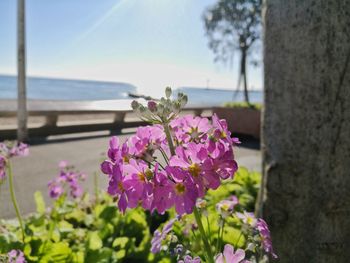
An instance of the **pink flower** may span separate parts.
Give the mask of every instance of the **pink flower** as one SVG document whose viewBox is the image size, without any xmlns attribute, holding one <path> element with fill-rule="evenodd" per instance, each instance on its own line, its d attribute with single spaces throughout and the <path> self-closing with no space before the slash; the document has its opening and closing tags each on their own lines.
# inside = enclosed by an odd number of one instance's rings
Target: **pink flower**
<svg viewBox="0 0 350 263">
<path fill-rule="evenodd" d="M 28 145 L 24 143 L 21 142 L 19 143 L 9 141 L 5 141 L 1 143 L 0 144 L 0 155 L 1 155 L 6 158 L 9 158 L 17 156 L 27 156 L 29 153 Z"/>
<path fill-rule="evenodd" d="M 213 134 L 216 139 L 221 140 L 228 143 L 232 146 L 232 145 L 240 143 L 238 139 L 236 138 L 231 139 L 231 133 L 228 129 L 227 123 L 226 120 L 222 119 L 220 120 L 216 114 L 215 113 L 212 117 L 212 122 L 214 129 L 215 129 Z"/>
<path fill-rule="evenodd" d="M 224 248 L 224 252 L 219 254 L 215 259 L 215 263 L 247 263 L 250 261 L 244 260 L 245 256 L 245 254 L 244 250 L 240 249 L 238 249 L 235 253 L 233 246 L 229 244 L 226 244 Z"/>
<path fill-rule="evenodd" d="M 256 228 L 259 232 L 262 239 L 262 245 L 265 252 L 271 254 L 273 258 L 278 258 L 276 254 L 275 254 L 273 250 L 271 238 L 269 229 L 267 224 L 263 219 L 259 218 L 257 221 L 256 226 Z"/>
<path fill-rule="evenodd" d="M 216 204 L 216 209 L 220 215 L 224 218 L 228 217 L 233 212 L 234 208 L 238 203 L 238 200 L 236 196 L 232 196 L 229 200 L 223 200 Z"/>
<path fill-rule="evenodd" d="M 205 187 L 212 187 L 212 182 L 209 178 L 203 177 L 202 170 L 202 163 L 205 158 L 208 158 L 208 154 L 205 148 L 201 144 L 191 143 L 193 142 L 187 144 L 187 150 L 182 146 L 176 147 L 176 155 L 170 159 L 170 165 L 175 167 L 179 167 L 186 171 L 188 171 L 196 185 L 197 185 L 199 197 L 203 197 L 205 193 Z"/>
<path fill-rule="evenodd" d="M 129 152 L 129 148 L 126 142 L 121 145 L 118 138 L 114 136 L 110 139 L 109 144 L 108 154 L 109 159 L 102 162 L 101 165 L 101 170 L 104 174 L 111 175 L 113 172 L 113 166 L 116 165 L 121 165 L 124 163 L 128 163 L 131 157 L 130 153 Z"/>
<path fill-rule="evenodd" d="M 50 197 L 54 199 L 55 199 L 61 196 L 61 195 L 65 193 L 65 188 L 69 186 L 71 197 L 76 198 L 80 197 L 83 193 L 83 189 L 82 188 L 79 184 L 80 181 L 84 181 L 86 177 L 85 174 L 73 171 L 72 170 L 72 166 L 68 166 L 68 162 L 62 160 L 59 164 L 60 169 L 59 176 L 53 180 L 48 183 L 48 188 Z"/>
<path fill-rule="evenodd" d="M 152 112 L 158 111 L 157 110 L 157 103 L 154 101 L 148 101 L 148 105 L 147 103 L 148 109 Z"/>
<path fill-rule="evenodd" d="M 0 181 L 4 179 L 6 175 L 6 159 L 2 156 L 0 154 Z"/>
<path fill-rule="evenodd" d="M 186 143 L 195 140 L 199 141 L 201 137 L 209 131 L 211 127 L 209 124 L 209 120 L 206 118 L 199 117 L 195 117 L 191 115 L 185 115 L 187 116 L 177 118 L 170 123 L 170 125 L 174 131 L 176 139 L 179 143 Z"/>
<path fill-rule="evenodd" d="M 108 156 L 112 162 L 118 162 L 120 161 L 122 157 L 121 156 L 120 145 L 118 137 L 114 136 L 110 139 L 109 143 L 109 147 L 110 146 L 108 150 Z"/>
<path fill-rule="evenodd" d="M 153 161 L 152 157 L 155 150 L 160 148 L 161 144 L 164 144 L 166 137 L 164 132 L 162 126 L 158 125 L 148 126 L 138 128 L 135 135 L 130 138 L 130 152 L 131 154 L 144 159 L 148 161 Z"/>
<path fill-rule="evenodd" d="M 125 178 L 122 173 L 122 166 L 120 165 L 115 165 L 117 166 L 113 166 L 113 172 L 110 176 L 110 179 L 108 189 L 108 193 L 113 196 L 118 196 L 119 198 L 118 203 L 118 207 L 124 214 L 128 204 L 128 194 L 127 190 L 128 186 L 125 183 Z"/>
<path fill-rule="evenodd" d="M 3 180 L 6 176 L 6 168 L 8 159 L 18 156 L 27 156 L 29 152 L 27 144 L 21 143 L 17 144 L 16 142 L 5 141 L 0 143 L 0 181 Z"/>
<path fill-rule="evenodd" d="M 83 192 L 83 190 L 81 186 L 77 183 L 74 183 L 70 185 L 70 189 L 71 189 L 70 193 L 73 198 L 77 198 L 81 196 L 82 196 Z"/>
<path fill-rule="evenodd" d="M 169 220 L 164 226 L 161 232 L 157 229 L 154 233 L 153 237 L 151 241 L 151 252 L 155 254 L 160 252 L 161 250 L 162 245 L 162 241 L 165 239 L 168 234 L 172 229 L 173 225 L 177 219 L 176 218 Z"/>
<path fill-rule="evenodd" d="M 173 182 L 169 180 L 169 179 L 166 174 L 162 172 L 159 172 L 155 174 L 154 180 L 153 199 L 151 207 L 151 211 L 156 210 L 160 214 L 164 214 L 165 211 L 169 209 L 174 205 L 173 192 Z"/>
<path fill-rule="evenodd" d="M 67 167 L 68 166 L 68 162 L 64 160 L 60 161 L 58 166 L 59 166 L 60 169 L 63 169 Z"/>
<path fill-rule="evenodd" d="M 167 172 L 169 176 L 173 179 L 174 183 L 172 184 L 173 188 L 173 195 L 175 207 L 176 212 L 180 215 L 186 214 L 192 214 L 196 201 L 198 197 L 198 190 L 192 178 L 189 173 L 178 168 L 172 167 L 168 167 Z"/>
<path fill-rule="evenodd" d="M 19 144 L 15 145 L 11 148 L 9 149 L 9 153 L 10 157 L 17 156 L 27 156 L 29 153 L 28 145 L 21 142 Z"/>
<path fill-rule="evenodd" d="M 234 173 L 238 170 L 238 167 L 233 154 L 232 146 L 226 144 L 222 142 L 214 142 L 210 141 L 208 144 L 208 151 L 211 158 L 207 158 L 204 162 L 203 166 L 203 170 L 209 175 L 216 177 L 218 176 L 223 179 L 233 178 Z"/>
<path fill-rule="evenodd" d="M 161 214 L 173 206 L 178 214 L 192 213 L 197 197 L 203 197 L 208 189 L 215 189 L 219 187 L 222 180 L 232 178 L 237 169 L 237 165 L 234 159 L 232 147 L 234 143 L 230 136 L 226 123 L 214 116 L 211 124 L 207 118 L 189 116 L 177 117 L 176 112 L 173 116 L 166 119 L 170 121 L 170 135 L 174 138 L 175 156 L 169 157 L 170 151 L 163 125 L 156 125 L 137 128 L 136 134 L 132 136 L 122 145 L 116 137 L 112 137 L 109 144 L 108 157 L 101 165 L 101 171 L 109 176 L 109 182 L 108 193 L 119 198 L 118 205 L 123 212 L 127 207 L 133 208 L 140 204 L 145 209 L 152 211 L 156 210 Z M 155 151 L 160 151 L 163 156 L 164 162 L 159 162 L 159 155 L 155 155 Z M 150 101 L 150 109 L 154 106 Z M 170 111 L 170 107 L 163 112 Z"/>
<path fill-rule="evenodd" d="M 100 166 L 100 168 L 102 172 L 103 173 L 108 175 L 112 174 L 113 168 L 113 164 L 110 160 L 106 160 L 102 162 Z"/>
<path fill-rule="evenodd" d="M 64 190 L 62 186 L 61 187 L 61 183 L 56 180 L 53 180 L 48 183 L 49 194 L 51 198 L 55 199 L 61 196 L 64 192 Z"/>
<path fill-rule="evenodd" d="M 152 186 L 148 179 L 153 178 L 154 172 L 150 170 L 146 164 L 143 161 L 137 162 L 132 158 L 129 163 L 123 166 L 125 178 L 124 182 L 130 191 L 129 196 L 129 207 L 132 208 L 136 207 L 141 200 L 144 209 L 149 209 L 151 204 L 152 196 L 151 189 L 152 191 Z"/>
<path fill-rule="evenodd" d="M 236 216 L 243 221 L 243 223 L 248 225 L 252 227 L 255 227 L 257 223 L 257 219 L 255 218 L 254 213 L 244 211 L 243 213 L 238 212 L 237 211 Z"/>
<path fill-rule="evenodd" d="M 178 263 L 201 263 L 201 261 L 200 257 L 196 256 L 198 257 L 192 258 L 191 256 L 187 255 L 186 255 L 183 260 L 178 261 Z"/>
<path fill-rule="evenodd" d="M 14 250 L 12 250 L 7 254 L 8 258 L 8 263 L 26 263 L 26 261 L 24 255 L 22 251 L 13 249 Z"/>
</svg>

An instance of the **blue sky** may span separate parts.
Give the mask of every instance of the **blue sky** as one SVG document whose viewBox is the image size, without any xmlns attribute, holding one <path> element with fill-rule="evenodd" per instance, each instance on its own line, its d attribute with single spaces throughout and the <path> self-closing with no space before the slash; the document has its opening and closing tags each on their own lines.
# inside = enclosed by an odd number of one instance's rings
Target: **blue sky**
<svg viewBox="0 0 350 263">
<path fill-rule="evenodd" d="M 208 47 L 201 16 L 206 7 L 214 4 L 216 0 L 79 0 L 27 0 L 27 75 L 84 79 L 122 81 L 129 82 L 139 87 L 141 92 L 156 94 L 166 86 L 206 86 L 233 89 L 237 80 L 237 62 L 238 54 L 236 54 L 232 68 L 213 62 L 214 55 Z M 0 0 L 0 73 L 11 74 L 16 74 L 16 0 Z M 249 67 L 249 75 L 250 87 L 257 89 L 262 88 L 262 68 Z"/>
</svg>

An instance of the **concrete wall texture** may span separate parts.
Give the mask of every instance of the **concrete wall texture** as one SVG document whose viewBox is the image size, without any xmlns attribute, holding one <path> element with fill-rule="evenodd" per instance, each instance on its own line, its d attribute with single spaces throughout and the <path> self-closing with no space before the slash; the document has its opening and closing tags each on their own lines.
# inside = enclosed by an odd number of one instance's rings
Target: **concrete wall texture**
<svg viewBox="0 0 350 263">
<path fill-rule="evenodd" d="M 264 28 L 265 102 L 262 146 L 264 167 L 263 200 L 262 213 L 270 225 L 275 249 L 280 258 L 280 262 L 350 262 L 350 85 L 350 0 L 266 0 L 264 4 Z"/>
</svg>

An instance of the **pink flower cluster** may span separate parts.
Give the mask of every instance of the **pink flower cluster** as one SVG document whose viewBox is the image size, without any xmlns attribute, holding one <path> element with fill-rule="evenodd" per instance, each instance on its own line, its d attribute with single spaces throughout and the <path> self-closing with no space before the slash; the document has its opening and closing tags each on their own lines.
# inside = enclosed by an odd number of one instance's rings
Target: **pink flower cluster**
<svg viewBox="0 0 350 263">
<path fill-rule="evenodd" d="M 172 231 L 173 225 L 177 219 L 175 218 L 176 219 L 172 219 L 165 224 L 162 230 L 163 231 L 156 230 L 151 241 L 151 252 L 155 254 L 160 252 L 162 247 L 162 242 L 171 231 Z"/>
<path fill-rule="evenodd" d="M 8 159 L 18 156 L 27 156 L 29 152 L 28 145 L 23 143 L 19 143 L 7 141 L 0 143 L 0 181 L 4 179 L 6 175 L 6 167 Z"/>
<path fill-rule="evenodd" d="M 225 120 L 220 120 L 215 114 L 210 122 L 207 118 L 188 116 L 174 118 L 169 124 L 172 140 L 175 150 L 175 155 L 171 156 L 171 151 L 164 128 L 160 125 L 147 126 L 138 128 L 137 133 L 121 144 L 117 137 L 112 137 L 109 144 L 108 157 L 101 165 L 101 171 L 109 176 L 108 194 L 118 197 L 118 207 L 123 212 L 128 208 L 133 208 L 140 205 L 145 209 L 163 214 L 167 210 L 174 206 L 179 215 L 192 213 L 197 199 L 203 197 L 208 189 L 215 189 L 219 187 L 222 180 L 232 178 L 237 169 L 237 164 L 234 159 L 233 146 L 239 142 L 236 138 L 231 138 Z"/>
<path fill-rule="evenodd" d="M 54 199 L 58 198 L 59 197 L 63 194 L 65 193 L 65 187 L 68 187 L 70 191 L 70 196 L 74 198 L 80 197 L 83 193 L 83 190 L 79 182 L 85 180 L 86 177 L 85 174 L 73 171 L 73 167 L 68 165 L 69 164 L 65 161 L 61 161 L 59 164 L 60 171 L 58 177 L 57 177 L 48 183 L 48 188 L 50 197 Z"/>
<path fill-rule="evenodd" d="M 237 212 L 236 215 L 240 220 L 250 228 L 254 230 L 258 233 L 258 235 L 262 248 L 266 253 L 266 254 L 270 254 L 273 258 L 278 258 L 278 257 L 274 252 L 272 244 L 272 242 L 269 229 L 267 223 L 261 218 L 256 218 L 253 213 L 246 212 L 242 213 Z"/>
<path fill-rule="evenodd" d="M 13 249 L 14 250 L 12 250 L 7 254 L 8 258 L 8 263 L 26 263 L 27 261 L 25 260 L 24 253 L 22 251 Z"/>
<path fill-rule="evenodd" d="M 6 159 L 2 156 L 0 154 L 0 181 L 4 179 L 6 175 Z"/>
<path fill-rule="evenodd" d="M 257 218 L 256 228 L 259 232 L 260 236 L 262 240 L 262 246 L 265 252 L 269 254 L 274 258 L 278 258 L 278 257 L 274 252 L 272 244 L 272 242 L 269 229 L 267 224 L 263 219 L 259 218 L 258 220 Z"/>
</svg>

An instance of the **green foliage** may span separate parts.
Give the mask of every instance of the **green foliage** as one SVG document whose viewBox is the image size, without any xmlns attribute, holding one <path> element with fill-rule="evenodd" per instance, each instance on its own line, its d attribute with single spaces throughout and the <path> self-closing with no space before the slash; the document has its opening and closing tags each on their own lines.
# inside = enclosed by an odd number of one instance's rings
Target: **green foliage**
<svg viewBox="0 0 350 263">
<path fill-rule="evenodd" d="M 43 198 L 42 193 L 38 191 L 37 190 L 34 194 L 34 197 L 36 205 L 37 212 L 40 214 L 44 214 L 45 212 L 45 202 Z"/>
<path fill-rule="evenodd" d="M 210 190 L 208 197 L 210 203 L 215 204 L 221 200 L 233 195 L 237 196 L 239 201 L 239 206 L 240 210 L 254 211 L 255 204 L 261 180 L 261 174 L 257 172 L 250 172 L 244 167 L 240 167 L 236 173 L 233 181 L 228 180 L 223 183 L 217 190 Z"/>
<path fill-rule="evenodd" d="M 99 193 L 98 203 L 86 193 L 80 200 L 72 201 L 63 195 L 55 201 L 52 208 L 46 210 L 44 200 L 40 192 L 35 192 L 34 197 L 37 208 L 37 212 L 27 217 L 25 221 L 26 240 L 24 245 L 20 242 L 21 234 L 18 223 L 14 220 L 0 220 L 0 254 L 6 254 L 12 249 L 22 249 L 28 262 L 78 262 L 159 262 L 161 258 L 153 256 L 150 251 L 150 244 L 152 233 L 147 221 L 152 221 L 152 216 L 148 215 L 141 209 L 129 210 L 124 216 L 119 212 L 115 201 L 105 193 Z M 152 222 L 153 228 L 157 228 L 160 223 L 166 219 L 158 217 Z"/>
<path fill-rule="evenodd" d="M 260 103 L 251 103 L 249 104 L 245 102 L 226 102 L 225 104 L 224 102 L 224 107 L 231 108 L 249 108 L 259 110 L 263 109 L 262 108 L 262 104 Z"/>
<path fill-rule="evenodd" d="M 86 262 L 156 262 L 168 263 L 175 262 L 168 254 L 162 253 L 155 255 L 150 252 L 152 233 L 167 219 L 175 217 L 175 212 L 171 211 L 169 215 L 152 215 L 140 208 L 129 210 L 123 216 L 119 211 L 116 205 L 116 201 L 107 194 L 102 192 L 98 192 L 98 199 L 86 193 L 79 200 L 71 201 L 64 194 L 55 201 L 51 208 L 47 208 L 41 193 L 37 191 L 34 195 L 37 208 L 37 212 L 28 216 L 25 220 L 25 230 L 26 234 L 25 245 L 21 243 L 21 232 L 17 220 L 0 220 L 0 255 L 4 255 L 12 249 L 22 249 L 28 262 L 40 262 L 44 263 L 63 262 L 81 263 Z M 240 168 L 236 174 L 234 180 L 227 180 L 215 191 L 210 190 L 206 196 L 208 216 L 208 221 L 203 216 L 203 224 L 206 232 L 210 233 L 212 244 L 219 242 L 220 245 L 230 243 L 241 247 L 245 245 L 245 238 L 241 235 L 240 228 L 233 218 L 227 218 L 225 224 L 225 230 L 219 238 L 216 234 L 219 228 L 218 216 L 215 210 L 216 203 L 235 194 L 239 200 L 238 210 L 244 210 L 253 211 L 256 198 L 260 183 L 260 173 L 249 172 L 246 168 Z M 188 215 L 174 225 L 174 230 L 179 240 L 197 255 L 203 256 L 203 249 L 200 239 L 191 231 L 198 232 L 193 228 L 194 220 L 193 215 Z"/>
</svg>

